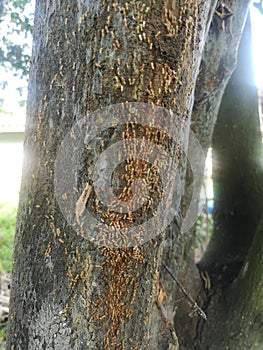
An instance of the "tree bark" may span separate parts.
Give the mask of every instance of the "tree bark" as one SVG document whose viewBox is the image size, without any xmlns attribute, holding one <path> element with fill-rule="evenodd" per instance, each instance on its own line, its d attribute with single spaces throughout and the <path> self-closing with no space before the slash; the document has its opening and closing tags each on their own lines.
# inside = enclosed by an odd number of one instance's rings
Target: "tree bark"
<svg viewBox="0 0 263 350">
<path fill-rule="evenodd" d="M 233 17 L 225 22 L 225 29 L 222 28 L 223 21 L 214 11 L 213 6 L 213 15 L 211 25 L 207 23 L 208 36 L 206 41 L 195 89 L 195 99 L 191 119 L 191 131 L 198 140 L 205 155 L 212 142 L 212 136 L 220 105 L 225 88 L 236 66 L 238 49 L 247 14 L 249 1 L 241 3 L 235 2 L 225 2 L 226 5 L 230 7 L 233 13 Z M 172 248 L 175 253 L 176 258 L 173 265 L 168 250 L 165 262 L 173 271 L 178 273 L 178 278 L 192 297 L 202 305 L 206 298 L 203 281 L 200 277 L 199 271 L 196 268 L 193 257 L 194 255 L 193 248 L 196 240 L 195 229 L 195 225 L 177 240 L 171 235 Z M 179 342 L 182 349 L 193 349 L 196 345 L 196 340 L 198 336 L 198 319 L 189 317 L 191 310 L 188 301 L 182 301 L 183 296 L 181 291 L 175 287 L 167 287 L 171 296 L 171 310 L 176 309 L 174 320 Z M 192 199 L 193 191 L 193 179 L 191 167 L 188 165 L 185 180 L 185 192 L 182 201 L 182 215 L 184 219 Z M 203 182 L 203 178 L 205 163 L 205 158 L 200 157 L 197 159 L 200 176 L 195 176 L 195 187 L 200 190 Z M 164 283 L 165 287 L 172 282 L 168 276 Z M 199 208 L 197 200 L 194 214 L 198 215 Z M 175 225 L 172 230 L 176 231 Z"/>
<path fill-rule="evenodd" d="M 224 348 L 231 350 L 244 349 L 258 350 L 262 349 L 263 340 L 262 333 L 263 316 L 262 301 L 263 294 L 262 267 L 262 247 L 263 249 L 262 219 L 261 219 L 247 257 L 244 262 L 243 266 L 238 278 L 231 284 L 222 293 L 210 296 L 207 316 L 210 321 L 202 325 L 199 331 L 200 333 L 198 350 L 205 348 L 215 350 Z"/>
<path fill-rule="evenodd" d="M 242 39 L 239 52 L 238 65 L 227 87 L 223 98 L 213 136 L 213 173 L 215 202 L 214 225 L 214 232 L 209 245 L 199 265 L 201 269 L 207 271 L 210 277 L 212 287 L 207 298 L 208 322 L 200 327 L 200 349 L 206 347 L 210 349 L 261 349 L 263 344 L 262 331 L 262 270 L 262 197 L 263 193 L 262 158 L 263 152 L 259 121 L 257 91 L 253 80 L 252 59 L 250 55 L 251 35 L 250 21 L 248 17 L 247 24 Z"/>
<path fill-rule="evenodd" d="M 159 334 L 154 334 L 152 312 L 157 293 L 158 281 L 158 268 L 163 246 L 163 236 L 154 237 L 143 245 L 118 247 L 99 245 L 83 237 L 82 231 L 76 231 L 64 217 L 71 214 L 67 204 L 74 196 L 80 199 L 75 204 L 87 204 L 89 187 L 87 166 L 91 166 L 89 157 L 77 159 L 78 167 L 75 172 L 65 167 L 55 180 L 65 182 L 77 179 L 77 187 L 61 195 L 65 201 L 64 214 L 59 206 L 54 180 L 57 155 L 68 132 L 87 115 L 103 107 L 129 102 L 152 103 L 173 112 L 170 125 L 176 125 L 179 147 L 187 130 L 187 120 L 192 102 L 193 88 L 200 60 L 210 2 L 185 1 L 181 4 L 170 1 L 131 1 L 125 4 L 108 1 L 90 1 L 86 2 L 69 0 L 64 2 L 37 1 L 36 8 L 33 51 L 30 78 L 25 144 L 25 157 L 15 242 L 13 276 L 10 309 L 9 335 L 7 349 L 149 349 L 150 342 L 153 349 L 177 348 L 176 334 L 170 334 L 160 348 L 157 341 Z M 106 144 L 122 138 L 125 130 L 130 138 L 132 130 L 121 127 L 114 130 L 107 128 L 104 134 Z M 148 135 L 149 140 L 156 138 L 160 144 L 161 133 L 148 126 L 140 136 Z M 72 146 L 77 150 L 83 140 L 77 140 L 74 128 L 71 132 Z M 177 147 L 170 152 L 177 163 L 180 159 Z M 66 148 L 65 156 L 72 157 L 72 164 L 76 165 L 75 157 Z M 101 226 L 86 229 L 94 235 Z M 97 123 L 103 118 L 103 111 L 98 110 Z M 99 149 L 105 143 L 95 144 L 95 156 Z M 177 188 L 183 190 L 183 179 Z M 137 171 L 136 164 L 131 162 L 131 167 Z M 90 202 L 96 203 L 92 192 Z M 86 203 L 81 202 L 86 192 Z M 84 209 L 80 206 L 79 217 Z M 90 127 L 97 127 L 95 122 Z"/>
<path fill-rule="evenodd" d="M 218 269 L 222 269 L 225 264 L 233 264 L 233 278 L 240 269 L 246 256 L 254 236 L 262 211 L 262 170 L 261 166 L 262 150 L 262 145 L 258 112 L 258 101 L 257 90 L 253 81 L 252 57 L 247 53 L 251 51 L 251 28 L 249 19 L 243 36 L 239 53 L 238 65 L 226 89 L 213 135 L 213 173 L 215 202 L 214 223 L 214 234 L 201 263 L 202 267 L 209 270 L 211 267 L 217 275 L 221 273 Z"/>
<path fill-rule="evenodd" d="M 141 244 L 129 244 L 124 236 L 119 237 L 121 244 L 116 246 L 116 238 L 109 229 L 105 241 L 98 241 L 106 233 L 103 220 L 112 223 L 103 207 L 96 204 L 95 192 L 89 177 L 94 165 L 103 152 L 109 149 L 103 161 L 109 165 L 115 153 L 110 149 L 114 143 L 132 138 L 145 139 L 169 151 L 174 165 L 178 166 L 178 177 L 171 177 L 171 191 L 177 186 L 177 201 L 184 190 L 187 149 L 194 88 L 202 51 L 203 61 L 195 90 L 195 105 L 191 128 L 205 149 L 209 145 L 219 103 L 225 86 L 235 64 L 235 56 L 249 2 L 230 2 L 234 15 L 231 27 L 229 22 L 214 16 L 208 41 L 203 52 L 207 30 L 217 1 L 132 1 L 126 4 L 109 1 L 56 1 L 52 2 L 38 1 L 36 8 L 34 43 L 30 81 L 25 146 L 25 156 L 15 245 L 8 342 L 7 350 L 20 349 L 178 349 L 178 340 L 182 349 L 211 348 L 210 334 L 216 314 L 223 315 L 218 322 L 224 319 L 224 303 L 208 310 L 209 322 L 207 326 L 198 323 L 198 314 L 188 300 L 180 301 L 185 295 L 167 272 L 163 265 L 167 265 L 195 302 L 210 300 L 210 295 L 205 296 L 198 271 L 193 260 L 194 229 L 180 236 L 185 213 L 184 202 L 167 229 L 154 236 L 155 226 L 149 226 L 148 234 L 152 238 Z M 113 171 L 112 186 L 115 195 L 128 201 L 135 188 L 131 184 L 131 173 L 137 178 L 147 172 L 146 184 L 157 171 L 141 158 L 122 163 Z M 244 264 L 244 277 L 240 290 L 251 284 L 256 292 L 254 300 L 260 299 L 260 284 L 252 284 L 253 276 L 249 271 L 261 271 L 253 256 L 260 253 L 258 240 L 248 258 L 248 267 Z M 122 124 L 109 127 L 109 120 L 118 120 L 121 109 L 127 112 L 127 105 L 132 113 L 137 113 L 145 123 L 129 123 L 129 118 Z M 87 208 L 100 218 L 97 226 L 85 218 Z M 77 183 L 67 191 L 59 193 L 59 184 L 66 184 Z M 257 315 L 258 305 L 256 300 L 252 308 L 250 320 Z M 95 136 L 88 145 L 84 142 L 91 129 Z M 169 127 L 175 131 L 177 144 L 169 136 Z M 143 216 L 133 217 L 133 224 L 140 224 Z M 157 180 L 151 190 L 163 190 Z M 222 327 L 228 340 L 233 336 Z M 191 196 L 186 193 L 186 210 Z M 159 118 L 154 118 L 159 107 L 161 111 Z M 70 149 L 64 148 L 65 140 L 69 142 Z M 158 205 L 158 195 L 153 202 Z M 68 162 L 59 161 L 60 157 Z"/>
</svg>

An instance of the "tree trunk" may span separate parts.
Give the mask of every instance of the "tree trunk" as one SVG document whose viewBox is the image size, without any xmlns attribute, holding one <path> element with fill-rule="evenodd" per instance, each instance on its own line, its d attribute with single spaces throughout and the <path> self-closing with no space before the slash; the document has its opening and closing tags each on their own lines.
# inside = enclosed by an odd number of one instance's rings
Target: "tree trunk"
<svg viewBox="0 0 263 350">
<path fill-rule="evenodd" d="M 257 90 L 253 83 L 252 58 L 247 54 L 251 41 L 251 30 L 249 20 L 242 40 L 242 44 L 240 48 L 238 65 L 226 89 L 220 110 L 213 137 L 213 173 L 215 202 L 214 223 L 214 234 L 203 260 L 202 266 L 207 269 L 222 269 L 225 264 L 231 263 L 238 274 L 254 237 L 262 211 L 262 171 L 261 166 L 262 146 L 258 113 L 258 103 Z M 213 265 L 216 261 L 217 268 Z M 217 271 L 217 275 L 222 272 Z"/>
<path fill-rule="evenodd" d="M 206 327 L 198 323 L 200 311 L 189 299 L 178 301 L 185 296 L 181 287 L 185 287 L 194 301 L 206 301 L 198 271 L 193 260 L 194 229 L 179 235 L 186 224 L 185 205 L 180 203 L 185 184 L 186 157 L 194 87 L 207 31 L 216 5 L 216 1 L 132 1 L 126 4 L 109 1 L 48 1 L 37 1 L 35 23 L 34 44 L 30 79 L 25 146 L 25 156 L 15 245 L 8 342 L 7 349 L 14 349 L 177 349 L 179 339 L 180 349 L 211 348 L 209 333 L 216 315 L 224 315 L 224 304 L 208 311 L 209 321 Z M 195 92 L 195 105 L 191 129 L 203 147 L 208 148 L 218 106 L 226 83 L 235 65 L 235 54 L 242 31 L 248 3 L 235 1 L 231 5 L 234 15 L 232 23 L 214 15 Z M 260 298 L 260 286 L 252 284 L 253 277 L 245 268 L 241 291 L 251 284 Z M 251 252 L 247 270 L 257 273 L 260 268 Z M 117 202 L 108 208 L 105 204 L 113 193 Z M 200 186 L 202 161 L 195 177 Z M 255 300 L 252 308 L 254 317 L 259 306 Z M 187 193 L 185 203 L 187 208 L 191 200 Z M 166 267 L 171 271 L 178 283 L 168 273 Z M 227 339 L 232 335 L 224 329 Z M 190 179 L 186 178 L 187 189 Z"/>
<path fill-rule="evenodd" d="M 208 272 L 212 286 L 207 299 L 208 322 L 200 327 L 201 340 L 199 348 L 220 349 L 261 349 L 263 344 L 262 329 L 262 283 L 262 210 L 263 180 L 262 171 L 262 144 L 259 124 L 257 90 L 253 81 L 252 58 L 248 53 L 251 43 L 251 30 L 249 17 L 247 23 L 241 43 L 239 52 L 238 65 L 227 87 L 223 98 L 213 136 L 213 172 L 215 204 L 214 221 L 214 232 L 209 245 L 199 265 L 201 270 Z"/>
<path fill-rule="evenodd" d="M 213 131 L 221 101 L 225 88 L 236 66 L 237 58 L 237 52 L 244 26 L 248 10 L 249 1 L 241 3 L 239 2 L 225 2 L 225 4 L 231 6 L 231 11 L 235 15 L 225 22 L 225 29 L 222 28 L 223 20 L 216 14 L 213 15 L 211 26 L 208 25 L 209 31 L 203 52 L 201 64 L 196 84 L 194 105 L 191 118 L 191 131 L 198 140 L 202 148 L 204 155 L 206 155 L 208 149 L 211 145 Z M 192 297 L 205 307 L 205 301 L 206 297 L 204 289 L 204 284 L 196 267 L 193 259 L 194 253 L 194 245 L 196 240 L 195 229 L 195 225 L 176 240 L 172 235 L 171 244 L 164 245 L 172 248 L 176 257 L 174 265 L 172 263 L 167 249 L 167 255 L 166 263 L 173 271 L 178 273 L 178 278 Z M 198 335 L 198 319 L 189 317 L 191 309 L 187 300 L 181 301 L 184 296 L 178 287 L 168 287 L 170 294 L 171 305 L 170 309 L 176 309 L 174 320 L 177 333 L 181 349 L 191 349 L 195 348 Z M 205 157 L 197 158 L 200 177 L 195 175 L 193 186 L 193 179 L 191 166 L 187 167 L 185 183 L 185 192 L 182 201 L 182 212 L 185 223 L 187 221 L 184 213 L 188 213 L 189 203 L 193 203 L 193 187 L 199 195 L 203 181 L 203 177 L 205 164 Z M 191 215 L 197 217 L 201 206 L 198 207 L 198 200 Z M 171 280 L 168 275 L 164 284 L 165 288 Z M 176 227 L 172 229 L 176 231 Z"/>
<path fill-rule="evenodd" d="M 101 154 L 109 147 L 109 151 L 97 170 L 103 172 L 105 164 L 111 165 L 113 153 L 110 148 L 114 142 L 139 138 L 161 146 L 171 155 L 166 172 L 172 191 L 176 185 L 179 192 L 177 199 L 167 197 L 163 207 L 179 200 L 183 187 L 183 175 L 176 184 L 172 170 L 179 164 L 183 137 L 188 131 L 188 120 L 192 102 L 193 90 L 201 55 L 210 2 L 185 1 L 180 3 L 169 1 L 150 2 L 131 1 L 124 4 L 108 1 L 67 1 L 37 1 L 36 8 L 33 51 L 30 79 L 25 142 L 25 156 L 15 246 L 8 343 L 7 349 L 160 349 L 177 348 L 176 335 L 171 331 L 160 347 L 157 340 L 159 335 L 154 332 L 152 313 L 158 286 L 158 269 L 163 247 L 163 235 L 156 231 L 153 223 L 146 232 L 147 237 L 137 234 L 137 241 L 131 243 L 117 226 L 140 226 L 143 215 L 131 216 L 105 208 L 97 198 L 90 174 Z M 151 192 L 164 189 L 155 178 L 156 166 L 151 167 L 143 158 L 132 160 L 132 152 L 129 160 L 120 163 L 112 178 L 113 191 L 121 203 L 130 201 L 131 191 L 136 191 L 131 182 L 147 172 L 146 183 L 152 183 Z M 86 206 L 90 211 L 98 222 L 89 224 Z M 109 127 L 109 121 L 123 120 L 123 110 L 126 122 Z M 94 137 L 89 144 L 85 143 L 91 133 Z M 153 196 L 153 202 L 158 204 L 159 196 Z M 175 136 L 176 143 L 168 134 Z M 154 209 L 148 215 L 154 216 Z"/>
</svg>

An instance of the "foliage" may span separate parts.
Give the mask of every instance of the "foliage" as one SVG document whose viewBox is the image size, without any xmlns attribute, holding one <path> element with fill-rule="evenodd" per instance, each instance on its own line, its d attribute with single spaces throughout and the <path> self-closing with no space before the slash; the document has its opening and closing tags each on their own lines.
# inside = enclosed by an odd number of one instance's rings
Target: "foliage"
<svg viewBox="0 0 263 350">
<path fill-rule="evenodd" d="M 199 251 L 201 255 L 203 254 L 207 246 L 212 234 L 213 230 L 213 219 L 212 214 L 207 213 L 209 212 L 205 212 L 201 214 L 198 217 L 196 224 L 196 237 L 195 248 Z"/>
<path fill-rule="evenodd" d="M 17 77 L 28 79 L 29 65 L 31 47 L 31 35 L 33 24 L 33 14 L 29 9 L 29 5 L 33 2 L 30 0 L 11 0 L 6 2 L 0 0 L 0 24 L 1 32 L 5 34 L 1 36 L 0 43 L 0 66 L 8 72 L 12 72 L 14 76 L 19 76 Z M 7 81 L 1 81 L 1 87 L 3 88 L 7 85 Z"/>
<path fill-rule="evenodd" d="M 0 17 L 1 19 L 4 9 L 4 0 L 0 0 Z"/>
<path fill-rule="evenodd" d="M 13 243 L 15 230 L 16 218 L 17 208 L 13 206 L 5 204 L 0 204 L 0 265 L 6 272 L 10 272 L 12 267 L 12 259 Z"/>
<path fill-rule="evenodd" d="M 210 236 L 211 236 L 213 229 L 213 219 L 211 214 L 203 213 L 198 216 L 197 223 L 197 230 L 196 228 L 197 233 L 197 237 L 199 242 L 202 243 L 205 239 L 207 235 Z"/>
</svg>

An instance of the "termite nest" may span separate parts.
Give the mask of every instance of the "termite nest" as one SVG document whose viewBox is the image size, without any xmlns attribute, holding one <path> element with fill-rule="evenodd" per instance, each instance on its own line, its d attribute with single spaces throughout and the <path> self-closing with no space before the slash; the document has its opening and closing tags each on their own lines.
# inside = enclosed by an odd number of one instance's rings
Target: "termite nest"
<svg viewBox="0 0 263 350">
<path fill-rule="evenodd" d="M 113 237 L 115 242 L 119 242 L 122 247 L 125 243 L 125 239 L 128 238 L 126 243 L 129 247 L 129 237 L 125 237 L 125 229 L 135 226 L 139 226 L 156 214 L 158 206 L 163 196 L 163 183 L 158 169 L 167 168 L 167 156 L 159 157 L 155 164 L 151 164 L 147 159 L 147 154 L 149 158 L 154 150 L 154 146 L 161 146 L 168 155 L 173 156 L 176 152 L 177 146 L 169 135 L 163 131 L 150 126 L 133 123 L 125 123 L 113 128 L 107 129 L 98 134 L 88 146 L 85 156 L 86 159 L 78 173 L 79 183 L 77 192 L 81 194 L 76 204 L 76 215 L 77 223 L 82 227 L 88 227 L 89 223 L 88 218 L 85 214 L 86 209 L 102 224 L 101 237 L 105 237 L 105 241 L 101 238 L 98 243 L 103 245 L 110 241 Z M 132 143 L 126 142 L 123 143 L 124 153 L 131 155 L 126 159 L 119 158 L 119 164 L 111 175 L 111 181 L 113 193 L 116 199 L 116 203 L 111 203 L 111 208 L 99 200 L 92 184 L 93 169 L 101 153 L 120 140 L 125 141 L 132 140 Z M 105 234 L 103 231 L 103 226 L 122 229 L 119 238 L 117 232 L 105 229 Z M 140 187 L 133 186 L 134 181 L 141 180 L 144 186 Z M 114 204 L 122 202 L 124 207 L 119 207 L 117 211 L 114 210 Z M 145 154 L 146 160 L 141 159 L 137 154 Z M 134 154 L 134 145 L 138 143 L 136 151 Z M 142 139 L 150 142 L 144 143 L 139 142 Z M 120 152 L 117 156 L 123 157 Z M 149 143 L 153 145 L 149 148 Z M 135 211 L 134 206 L 138 208 Z"/>
<path fill-rule="evenodd" d="M 105 258 L 102 264 L 101 278 L 105 281 L 105 287 L 107 291 L 104 299 L 100 301 L 97 305 L 98 314 L 96 315 L 96 319 L 103 322 L 104 326 L 106 325 L 108 332 L 104 339 L 104 348 L 109 349 L 116 345 L 121 346 L 120 335 L 122 331 L 121 328 L 125 321 L 133 316 L 133 306 L 139 285 L 140 270 L 139 265 L 144 263 L 146 254 L 142 247 L 130 248 L 111 248 L 104 246 L 99 249 Z"/>
</svg>

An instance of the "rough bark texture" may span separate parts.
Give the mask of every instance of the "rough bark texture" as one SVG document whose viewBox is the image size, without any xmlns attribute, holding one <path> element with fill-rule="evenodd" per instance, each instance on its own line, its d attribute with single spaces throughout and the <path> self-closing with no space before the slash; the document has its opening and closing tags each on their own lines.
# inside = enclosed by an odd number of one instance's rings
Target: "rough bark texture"
<svg viewBox="0 0 263 350">
<path fill-rule="evenodd" d="M 191 129 L 195 134 L 202 147 L 205 154 L 207 154 L 208 149 L 211 145 L 214 126 L 217 119 L 218 112 L 224 91 L 231 76 L 236 66 L 237 58 L 237 53 L 248 10 L 249 1 L 243 2 L 241 6 L 239 1 L 228 1 L 224 4 L 232 11 L 233 16 L 223 21 L 215 12 L 209 30 L 208 35 L 203 52 L 202 59 L 198 76 L 196 83 L 194 104 L 191 119 Z M 190 167 L 188 168 L 186 183 L 185 206 L 187 206 L 191 197 L 191 186 L 192 179 Z M 202 178 L 200 178 L 200 187 L 201 189 Z M 217 11 L 222 12 L 216 5 Z M 204 168 L 204 164 L 200 164 L 200 167 Z"/>
<path fill-rule="evenodd" d="M 215 201 L 214 224 L 214 232 L 208 248 L 199 265 L 201 269 L 209 273 L 212 286 L 207 300 L 208 322 L 200 327 L 201 340 L 200 345 L 201 350 L 204 346 L 210 349 L 262 349 L 262 283 L 262 198 L 263 193 L 262 154 L 263 156 L 258 111 L 257 91 L 253 83 L 252 58 L 248 53 L 251 42 L 251 27 L 248 19 L 240 47 L 237 68 L 230 80 L 223 98 L 213 136 L 213 172 Z"/>
<path fill-rule="evenodd" d="M 203 325 L 200 329 L 201 338 L 198 349 L 206 349 L 219 350 L 217 349 L 242 350 L 248 349 L 255 350 L 262 350 L 263 338 L 262 334 L 263 316 L 262 299 L 263 295 L 262 266 L 263 266 L 262 253 L 263 244 L 262 219 L 259 224 L 252 244 L 248 255 L 244 262 L 243 267 L 238 278 L 222 292 L 209 297 L 209 305 L 207 313 L 209 322 Z"/>
<path fill-rule="evenodd" d="M 230 9 L 233 15 L 226 20 L 222 20 L 215 12 L 213 18 L 204 49 L 198 78 L 196 83 L 194 107 L 191 122 L 191 128 L 197 135 L 198 139 L 205 152 L 211 144 L 211 140 L 216 119 L 224 91 L 229 80 L 236 66 L 237 58 L 237 53 L 245 22 L 248 11 L 248 6 L 251 1 L 245 1 L 241 4 L 237 1 L 227 1 L 223 3 Z M 217 8 L 220 14 L 223 11 Z"/>
<path fill-rule="evenodd" d="M 54 169 L 57 152 L 64 137 L 76 121 L 101 107 L 126 101 L 149 102 L 172 110 L 174 114 L 173 124 L 178 125 L 178 134 L 182 138 L 187 129 L 187 121 L 192 102 L 193 88 L 197 73 L 204 36 L 204 31 L 210 3 L 205 1 L 186 1 L 178 3 L 171 1 L 132 1 L 128 2 L 96 1 L 37 1 L 32 62 L 30 80 L 25 145 L 25 156 L 15 246 L 8 343 L 7 348 L 12 349 L 146 349 L 177 348 L 176 336 L 170 334 L 159 347 L 157 339 L 160 335 L 152 332 L 152 312 L 157 292 L 158 280 L 158 263 L 162 248 L 162 241 L 159 237 L 135 248 L 115 248 L 95 245 L 79 236 L 67 223 L 56 202 L 54 190 Z M 80 181 L 77 191 L 81 194 L 85 183 Z M 105 138 L 105 143 L 111 139 L 110 131 Z M 65 202 L 70 194 L 64 193 Z M 66 172 L 61 175 L 67 180 Z"/>
<path fill-rule="evenodd" d="M 136 247 L 119 248 L 97 245 L 77 234 L 62 214 L 55 197 L 54 177 L 55 161 L 62 140 L 75 123 L 91 112 L 116 103 L 135 102 L 152 103 L 172 111 L 171 125 L 176 125 L 179 145 L 186 150 L 195 85 L 195 100 L 191 128 L 198 138 L 204 150 L 208 148 L 223 91 L 235 66 L 237 50 L 249 2 L 230 1 L 226 3 L 235 12 L 232 20 L 223 21 L 213 12 L 217 1 L 126 1 L 45 1 L 37 1 L 33 53 L 30 81 L 25 146 L 25 157 L 15 246 L 8 343 L 7 350 L 70 349 L 178 349 L 178 341 L 181 349 L 222 349 L 220 342 L 212 344 L 220 326 L 213 331 L 214 325 L 232 319 L 225 311 L 226 304 L 221 300 L 231 300 L 236 295 L 241 307 L 246 299 L 252 311 L 244 317 L 260 325 L 262 314 L 258 304 L 262 289 L 253 276 L 261 274 L 262 234 L 254 235 L 256 241 L 244 263 L 243 275 L 222 299 L 205 295 L 200 277 L 193 260 L 194 229 L 180 236 L 181 225 L 190 199 L 191 176 L 186 176 L 186 194 L 180 210 L 164 234 Z M 170 268 L 195 301 L 213 301 L 208 309 L 209 322 L 204 328 L 196 316 L 190 319 L 189 315 L 193 310 L 187 300 L 182 301 L 183 293 L 163 267 L 162 262 Z M 114 130 L 107 127 L 103 142 L 95 147 L 94 156 L 102 148 L 125 136 L 129 138 L 134 131 L 120 127 Z M 89 158 L 83 156 L 79 165 L 80 171 L 73 174 L 78 184 L 75 190 L 79 199 L 87 187 Z M 185 182 L 185 158 L 177 148 L 172 150 L 180 171 L 177 186 L 183 193 Z M 231 350 L 240 342 L 233 336 L 234 322 L 228 329 L 222 328 L 227 340 L 233 339 Z M 203 54 L 199 76 L 196 83 L 199 64 L 211 16 L 213 21 Z M 144 127 L 151 141 L 154 136 L 160 144 L 162 133 L 156 134 L 153 129 Z M 139 174 L 143 164 L 130 162 Z M 72 132 L 72 145 L 77 148 L 79 144 Z M 252 301 L 248 299 L 250 284 L 254 292 Z M 66 182 L 69 178 L 66 168 L 61 176 Z M 63 200 L 67 203 L 71 193 L 63 193 Z M 241 315 L 239 307 L 232 312 Z M 98 123 L 103 115 L 98 111 Z M 263 232 L 261 223 L 257 232 Z M 72 163 L 77 162 L 72 154 Z M 242 330 L 246 336 L 248 328 Z"/>
<path fill-rule="evenodd" d="M 262 147 L 258 109 L 257 89 L 254 85 L 253 79 L 252 58 L 247 52 L 251 52 L 251 28 L 249 22 L 243 36 L 239 53 L 238 65 L 226 89 L 215 128 L 212 145 L 213 149 L 213 172 L 215 203 L 214 222 L 214 234 L 204 258 L 205 264 L 204 268 L 209 269 L 210 261 L 216 262 L 218 270 L 230 261 L 234 270 L 239 271 L 253 239 L 262 211 L 262 172 L 261 165 Z M 219 276 L 219 271 L 213 271 Z"/>
<path fill-rule="evenodd" d="M 205 155 L 211 144 L 213 131 L 221 101 L 225 88 L 236 66 L 237 58 L 237 51 L 247 15 L 249 1 L 243 2 L 242 5 L 237 1 L 228 1 L 224 3 L 230 8 L 234 14 L 232 18 L 226 21 L 222 21 L 218 15 L 213 14 L 211 26 L 208 25 L 208 35 L 203 52 L 201 64 L 195 88 L 195 99 L 191 119 L 191 128 L 200 143 Z M 177 261 L 173 270 L 178 272 L 178 278 L 193 297 L 202 304 L 202 299 L 206 299 L 203 288 L 203 283 L 193 261 L 193 246 L 195 242 L 195 228 L 194 226 L 175 244 L 176 258 Z M 182 349 L 193 349 L 196 345 L 198 319 L 189 317 L 190 309 L 188 302 L 178 302 L 181 292 L 175 287 L 171 292 L 171 299 L 176 302 L 172 307 L 176 307 L 175 322 L 175 326 L 180 344 Z M 193 180 L 191 168 L 188 166 L 185 181 L 185 193 L 182 202 L 182 215 L 186 212 L 192 196 L 192 184 Z M 204 161 L 200 157 L 199 162 L 200 173 L 203 174 L 204 170 Z M 201 175 L 196 186 L 201 189 L 203 178 Z M 198 203 L 196 206 L 196 214 L 198 211 Z M 224 23 L 224 29 L 221 27 Z"/>
</svg>

